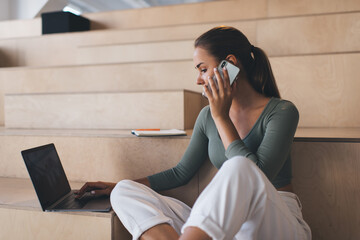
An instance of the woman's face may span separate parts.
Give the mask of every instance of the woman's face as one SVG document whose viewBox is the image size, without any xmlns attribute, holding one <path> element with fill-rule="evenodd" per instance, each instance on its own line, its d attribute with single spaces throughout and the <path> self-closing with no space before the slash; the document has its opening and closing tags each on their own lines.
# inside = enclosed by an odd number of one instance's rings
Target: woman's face
<svg viewBox="0 0 360 240">
<path fill-rule="evenodd" d="M 208 85 L 208 76 L 212 77 L 214 74 L 214 68 L 216 68 L 219 63 L 216 58 L 208 53 L 207 50 L 203 49 L 204 48 L 196 47 L 193 56 L 194 65 L 196 70 L 198 70 L 198 75 L 196 83 L 199 85 Z"/>
</svg>

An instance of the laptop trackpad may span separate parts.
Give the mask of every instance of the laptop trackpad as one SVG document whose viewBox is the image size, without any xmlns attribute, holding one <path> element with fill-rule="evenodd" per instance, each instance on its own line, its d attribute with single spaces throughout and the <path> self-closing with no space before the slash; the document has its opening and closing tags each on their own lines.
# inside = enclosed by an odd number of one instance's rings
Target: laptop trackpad
<svg viewBox="0 0 360 240">
<path fill-rule="evenodd" d="M 83 210 L 98 211 L 105 212 L 110 211 L 111 207 L 110 198 L 108 197 L 98 197 L 100 198 L 95 198 L 86 203 L 86 205 L 81 209 Z"/>
</svg>

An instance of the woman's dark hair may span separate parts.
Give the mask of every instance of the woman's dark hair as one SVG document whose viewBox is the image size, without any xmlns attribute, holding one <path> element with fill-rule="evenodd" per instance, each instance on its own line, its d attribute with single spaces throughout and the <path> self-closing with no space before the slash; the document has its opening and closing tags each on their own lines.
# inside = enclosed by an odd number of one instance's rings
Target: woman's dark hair
<svg viewBox="0 0 360 240">
<path fill-rule="evenodd" d="M 261 49 L 252 45 L 244 34 L 238 30 L 232 27 L 220 26 L 207 31 L 195 40 L 195 48 L 200 47 L 206 50 L 219 61 L 226 59 L 227 56 L 231 54 L 235 56 L 241 63 L 248 77 L 251 86 L 258 92 L 268 97 L 275 97 L 280 98 L 280 94 L 274 78 L 270 64 L 265 52 Z"/>
</svg>

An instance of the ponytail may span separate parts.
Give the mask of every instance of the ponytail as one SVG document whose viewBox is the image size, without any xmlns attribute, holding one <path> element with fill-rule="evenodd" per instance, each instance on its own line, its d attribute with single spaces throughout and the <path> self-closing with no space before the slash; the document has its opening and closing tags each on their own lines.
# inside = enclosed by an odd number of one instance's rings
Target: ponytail
<svg viewBox="0 0 360 240">
<path fill-rule="evenodd" d="M 253 67 L 249 74 L 251 79 L 250 83 L 255 90 L 260 93 L 268 97 L 273 97 L 280 98 L 280 94 L 274 77 L 270 63 L 266 54 L 261 48 L 256 47 L 252 46 L 251 48 L 253 56 Z"/>
</svg>

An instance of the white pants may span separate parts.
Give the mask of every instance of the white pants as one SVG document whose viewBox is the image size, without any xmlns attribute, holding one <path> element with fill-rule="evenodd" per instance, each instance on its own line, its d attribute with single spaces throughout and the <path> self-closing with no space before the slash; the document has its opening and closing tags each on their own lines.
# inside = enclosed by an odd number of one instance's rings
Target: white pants
<svg viewBox="0 0 360 240">
<path fill-rule="evenodd" d="M 189 226 L 197 227 L 203 230 L 214 240 L 232 239 L 275 239 L 279 240 L 304 239 L 311 239 L 311 230 L 302 217 L 301 205 L 296 195 L 292 193 L 277 191 L 262 172 L 251 160 L 239 156 L 226 161 L 210 183 L 199 196 L 192 209 L 177 199 L 161 195 L 144 185 L 133 181 L 127 180 L 120 181 L 111 193 L 111 203 L 114 210 L 125 227 L 133 235 L 133 240 L 137 240 L 143 232 L 156 225 L 163 223 L 168 223 L 180 234 Z"/>
</svg>

